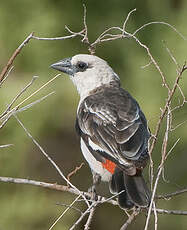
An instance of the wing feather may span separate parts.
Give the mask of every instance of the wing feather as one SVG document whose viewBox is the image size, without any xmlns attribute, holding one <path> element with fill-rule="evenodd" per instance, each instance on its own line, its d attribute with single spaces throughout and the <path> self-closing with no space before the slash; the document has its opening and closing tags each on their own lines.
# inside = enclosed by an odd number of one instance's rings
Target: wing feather
<svg viewBox="0 0 187 230">
<path fill-rule="evenodd" d="M 79 107 L 78 114 L 78 124 L 82 133 L 90 138 L 90 139 L 94 144 L 102 149 L 101 153 L 105 158 L 107 156 L 122 165 L 128 165 L 129 160 L 132 161 L 136 161 L 141 158 L 141 154 L 147 154 L 147 143 L 150 135 L 147 127 L 147 123 L 144 115 L 140 109 L 138 103 L 124 90 L 120 88 L 109 87 L 105 87 L 104 89 L 95 94 L 91 95 L 86 98 L 82 102 Z"/>
</svg>

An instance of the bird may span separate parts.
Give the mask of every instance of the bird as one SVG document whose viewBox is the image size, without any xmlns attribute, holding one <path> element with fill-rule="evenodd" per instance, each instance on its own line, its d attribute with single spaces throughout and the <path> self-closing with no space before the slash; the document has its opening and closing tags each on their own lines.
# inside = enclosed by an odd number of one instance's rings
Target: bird
<svg viewBox="0 0 187 230">
<path fill-rule="evenodd" d="M 138 103 L 126 90 L 121 87 L 120 78 L 105 60 L 97 56 L 89 54 L 76 54 L 75 56 L 61 60 L 51 65 L 53 69 L 60 71 L 68 75 L 77 89 L 80 99 L 77 110 L 76 122 L 75 127 L 77 132 L 80 137 L 80 146 L 83 155 L 91 169 L 93 176 L 93 191 L 101 181 L 109 183 L 109 189 L 112 194 L 116 194 L 119 206 L 123 209 L 131 209 L 134 207 L 148 207 L 150 203 L 150 191 L 143 177 L 142 173 L 149 159 L 148 147 L 148 143 L 150 136 L 150 132 L 148 127 L 146 118 Z"/>
</svg>

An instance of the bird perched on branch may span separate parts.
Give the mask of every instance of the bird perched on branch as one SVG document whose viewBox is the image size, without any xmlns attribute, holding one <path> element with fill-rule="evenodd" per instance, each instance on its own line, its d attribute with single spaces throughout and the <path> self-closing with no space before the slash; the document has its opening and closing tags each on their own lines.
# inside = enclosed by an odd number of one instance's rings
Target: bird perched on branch
<svg viewBox="0 0 187 230">
<path fill-rule="evenodd" d="M 109 183 L 110 192 L 118 194 L 118 201 L 121 208 L 128 209 L 134 206 L 145 207 L 149 205 L 150 201 L 150 193 L 148 188 L 142 175 L 142 171 L 146 164 L 149 157 L 148 152 L 148 140 L 150 136 L 146 119 L 137 102 L 129 93 L 120 87 L 120 80 L 118 76 L 108 64 L 102 59 L 96 56 L 84 54 L 78 54 L 71 58 L 67 58 L 51 65 L 52 68 L 68 74 L 76 87 L 80 96 L 80 101 L 78 106 L 76 122 L 76 130 L 80 136 L 81 150 L 92 171 L 94 186 L 101 180 Z"/>
</svg>

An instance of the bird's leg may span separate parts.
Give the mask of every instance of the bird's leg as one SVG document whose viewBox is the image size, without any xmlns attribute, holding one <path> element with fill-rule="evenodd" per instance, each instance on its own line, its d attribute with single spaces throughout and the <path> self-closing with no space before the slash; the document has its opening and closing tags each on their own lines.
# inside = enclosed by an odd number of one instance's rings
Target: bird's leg
<svg viewBox="0 0 187 230">
<path fill-rule="evenodd" d="M 92 171 L 93 178 L 93 182 L 92 186 L 88 189 L 88 192 L 92 193 L 91 194 L 91 199 L 93 200 L 97 200 L 96 187 L 96 186 L 100 184 L 101 180 L 101 176 L 98 174 Z"/>
</svg>

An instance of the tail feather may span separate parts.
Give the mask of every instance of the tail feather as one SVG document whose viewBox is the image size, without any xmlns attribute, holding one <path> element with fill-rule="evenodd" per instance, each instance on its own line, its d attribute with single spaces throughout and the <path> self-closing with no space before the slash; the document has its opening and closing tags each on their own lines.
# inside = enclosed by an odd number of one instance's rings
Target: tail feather
<svg viewBox="0 0 187 230">
<path fill-rule="evenodd" d="M 150 201 L 150 192 L 140 171 L 135 175 L 133 176 L 126 175 L 122 170 L 118 169 L 116 169 L 114 175 L 113 173 L 112 179 L 110 185 L 110 189 L 111 193 L 119 193 L 118 198 L 118 202 L 121 208 L 128 209 L 132 208 L 133 206 L 146 207 L 149 205 Z"/>
<path fill-rule="evenodd" d="M 115 170 L 115 172 L 112 177 L 112 179 L 110 185 L 110 192 L 114 194 L 119 193 L 118 198 L 118 202 L 120 207 L 124 209 L 129 209 L 133 207 L 134 205 L 134 204 L 131 200 L 126 190 L 124 182 L 123 173 L 121 170 Z"/>
<path fill-rule="evenodd" d="M 136 205 L 141 207 L 145 207 L 149 206 L 151 197 L 150 192 L 142 175 L 141 171 L 138 171 L 136 175 L 132 176 L 126 175 L 124 172 L 123 174 L 125 186 L 127 192 L 129 196 L 134 203 Z"/>
</svg>

